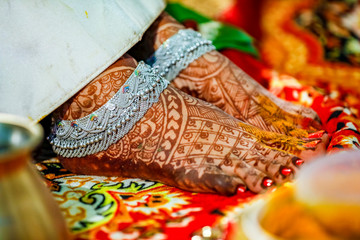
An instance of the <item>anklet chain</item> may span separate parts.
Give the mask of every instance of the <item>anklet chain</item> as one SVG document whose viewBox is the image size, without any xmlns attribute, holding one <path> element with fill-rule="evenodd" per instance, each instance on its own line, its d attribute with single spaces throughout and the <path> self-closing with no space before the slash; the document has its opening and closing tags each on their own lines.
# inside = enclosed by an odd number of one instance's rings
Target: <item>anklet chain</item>
<svg viewBox="0 0 360 240">
<path fill-rule="evenodd" d="M 168 86 L 169 82 L 165 79 L 156 74 L 152 68 L 141 61 L 138 66 L 120 89 L 108 102 L 88 116 L 75 120 L 63 120 L 53 125 L 53 132 L 49 139 L 55 153 L 61 156 L 69 158 L 76 157 L 82 157 L 102 151 L 107 149 L 111 144 L 115 143 L 128 133 L 138 120 L 140 120 L 153 103 L 157 102 L 162 91 Z"/>
<path fill-rule="evenodd" d="M 192 62 L 197 59 L 204 54 L 211 51 L 215 49 L 211 41 L 202 38 L 201 34 L 193 30 L 189 29 L 179 30 L 179 32 L 168 39 L 163 43 L 147 61 L 147 63 L 153 67 L 160 75 L 165 78 L 169 81 L 171 81 L 178 75 L 180 71 L 184 69 Z"/>
</svg>

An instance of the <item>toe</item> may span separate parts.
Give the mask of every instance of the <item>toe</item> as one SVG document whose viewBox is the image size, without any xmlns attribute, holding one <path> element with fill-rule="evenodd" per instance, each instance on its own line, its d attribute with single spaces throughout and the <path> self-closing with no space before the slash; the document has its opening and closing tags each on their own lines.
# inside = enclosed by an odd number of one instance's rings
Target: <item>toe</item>
<svg viewBox="0 0 360 240">
<path fill-rule="evenodd" d="M 262 192 L 268 188 L 272 186 L 273 186 L 274 182 L 272 179 L 263 172 L 256 168 L 250 164 L 244 161 L 238 161 L 235 166 L 234 171 L 235 174 L 244 182 L 248 189 L 256 193 Z"/>
<path fill-rule="evenodd" d="M 232 195 L 236 193 L 238 186 L 243 186 L 245 184 L 242 179 L 236 176 L 231 175 L 227 174 L 222 170 L 218 167 L 214 165 L 206 165 L 191 169 L 187 169 L 185 174 L 181 174 L 177 173 L 175 182 L 176 186 L 182 189 L 190 191 L 210 193 L 215 193 L 225 195 Z"/>
</svg>

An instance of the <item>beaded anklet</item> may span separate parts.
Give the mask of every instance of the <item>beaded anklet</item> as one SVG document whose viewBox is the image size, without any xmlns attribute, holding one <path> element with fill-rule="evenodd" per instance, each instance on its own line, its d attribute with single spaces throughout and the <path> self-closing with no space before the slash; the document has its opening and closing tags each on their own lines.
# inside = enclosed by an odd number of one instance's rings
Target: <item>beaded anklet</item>
<svg viewBox="0 0 360 240">
<path fill-rule="evenodd" d="M 169 81 L 171 81 L 178 75 L 180 71 L 184 69 L 192 62 L 197 59 L 204 54 L 211 51 L 215 49 L 211 41 L 202 38 L 201 34 L 193 30 L 189 29 L 179 30 L 179 32 L 168 39 L 164 42 L 146 62 L 150 65 L 163 77 Z"/>
<path fill-rule="evenodd" d="M 110 145 L 115 143 L 128 133 L 133 126 L 141 119 L 153 103 L 157 102 L 162 91 L 168 86 L 169 82 L 165 79 L 156 74 L 154 70 L 143 62 L 140 62 L 138 66 L 120 89 L 108 102 L 88 116 L 75 120 L 63 120 L 53 125 L 53 132 L 49 139 L 55 153 L 66 158 L 78 157 L 82 157 L 106 150 Z"/>
</svg>

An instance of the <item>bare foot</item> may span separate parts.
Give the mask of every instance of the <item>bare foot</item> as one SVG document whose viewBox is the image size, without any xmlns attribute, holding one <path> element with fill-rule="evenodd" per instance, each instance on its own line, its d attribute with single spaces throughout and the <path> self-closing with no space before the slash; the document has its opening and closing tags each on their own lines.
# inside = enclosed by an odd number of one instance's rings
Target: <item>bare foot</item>
<svg viewBox="0 0 360 240">
<path fill-rule="evenodd" d="M 81 158 L 69 158 L 59 157 L 65 168 L 76 173 L 113 176 L 134 177 L 158 181 L 190 191 L 219 193 L 228 195 L 235 193 L 238 186 L 246 186 L 254 192 L 260 192 L 276 183 L 280 184 L 293 178 L 299 167 L 305 161 L 298 157 L 305 153 L 312 155 L 324 150 L 316 144 L 312 146 L 306 146 L 313 140 L 301 140 L 280 134 L 262 131 L 255 127 L 248 125 L 225 113 L 213 105 L 197 99 L 169 86 L 160 96 L 159 102 L 152 105 L 145 115 L 124 137 L 104 151 Z M 54 118 L 61 119 L 74 119 L 87 116 L 104 104 L 117 92 L 136 67 L 136 62 L 127 54 L 114 64 L 55 112 Z"/>
<path fill-rule="evenodd" d="M 236 118 L 267 131 L 276 132 L 298 137 L 307 137 L 307 134 L 319 130 L 321 127 L 320 121 L 316 113 L 311 109 L 282 100 L 274 96 L 224 56 L 215 50 L 205 54 L 193 62 L 176 77 L 172 82 L 173 86 L 180 89 L 189 94 L 213 104 Z M 145 57 L 150 54 L 149 49 L 155 50 L 159 48 L 162 43 L 185 27 L 166 14 L 162 14 L 147 32 L 142 42 L 135 47 L 139 50 L 133 52 L 139 57 Z"/>
</svg>

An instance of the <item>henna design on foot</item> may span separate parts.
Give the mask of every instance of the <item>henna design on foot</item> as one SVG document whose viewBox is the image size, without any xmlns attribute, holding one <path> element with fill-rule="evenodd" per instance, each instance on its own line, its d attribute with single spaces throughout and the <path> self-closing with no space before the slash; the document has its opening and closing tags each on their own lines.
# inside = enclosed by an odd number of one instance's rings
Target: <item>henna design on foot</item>
<svg viewBox="0 0 360 240">
<path fill-rule="evenodd" d="M 213 51 L 204 55 L 192 63 L 177 76 L 172 83 L 174 86 L 196 97 L 211 103 L 233 116 L 241 120 L 264 130 L 281 133 L 302 138 L 307 137 L 308 132 L 313 132 L 317 130 L 321 127 L 319 118 L 315 112 L 311 109 L 279 99 L 270 93 L 264 88 L 224 56 L 216 51 Z M 144 49 L 144 46 L 151 46 L 151 49 L 156 49 L 167 39 L 184 27 L 166 14 L 162 14 L 148 31 L 145 35 L 145 41 L 143 41 L 135 48 Z M 151 53 L 144 54 L 149 56 Z M 141 51 L 142 54 L 147 51 Z"/>
<path fill-rule="evenodd" d="M 71 171 L 81 174 L 91 174 L 112 176 L 135 177 L 158 181 L 190 191 L 219 193 L 228 195 L 235 193 L 239 185 L 245 185 L 254 192 L 260 192 L 276 183 L 280 183 L 292 179 L 298 168 L 299 164 L 293 159 L 298 159 L 295 155 L 266 145 L 267 143 L 259 139 L 254 128 L 250 133 L 243 123 L 213 105 L 190 96 L 170 86 L 160 96 L 159 102 L 155 103 L 147 112 L 143 118 L 120 140 L 104 151 L 81 158 L 67 158 L 59 157 L 65 167 Z M 66 103 L 57 110 L 53 117 L 68 119 L 87 115 L 103 104 L 119 89 L 121 85 L 136 67 L 135 62 L 129 56 L 125 56 L 112 66 Z M 86 102 L 95 100 L 97 106 Z"/>
</svg>

